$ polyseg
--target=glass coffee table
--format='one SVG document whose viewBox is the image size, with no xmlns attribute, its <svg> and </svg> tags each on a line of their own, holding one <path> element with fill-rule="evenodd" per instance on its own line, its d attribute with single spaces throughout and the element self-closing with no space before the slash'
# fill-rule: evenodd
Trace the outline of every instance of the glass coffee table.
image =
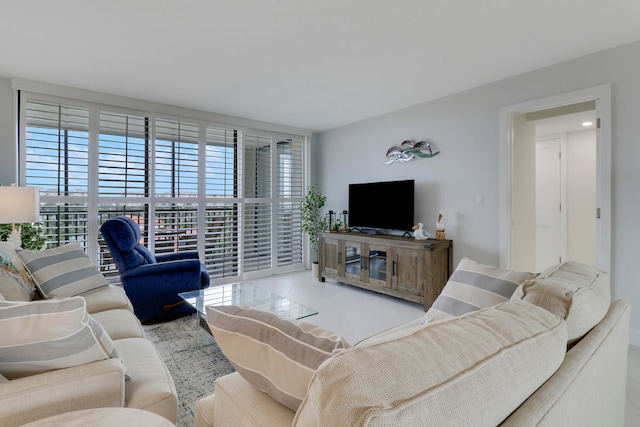
<svg viewBox="0 0 640 427">
<path fill-rule="evenodd" d="M 208 329 L 206 322 L 206 306 L 238 306 L 249 307 L 271 312 L 286 319 L 297 320 L 318 314 L 317 311 L 247 282 L 240 282 L 232 284 L 213 286 L 205 289 L 187 292 L 178 294 L 180 297 L 197 310 L 200 325 Z"/>
</svg>

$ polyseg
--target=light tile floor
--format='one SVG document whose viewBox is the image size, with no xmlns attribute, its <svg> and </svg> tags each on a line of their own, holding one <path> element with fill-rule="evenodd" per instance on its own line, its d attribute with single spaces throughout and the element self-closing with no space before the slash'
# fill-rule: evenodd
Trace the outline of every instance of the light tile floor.
<svg viewBox="0 0 640 427">
<path fill-rule="evenodd" d="M 309 271 L 301 271 L 263 278 L 247 280 L 256 285 L 319 311 L 320 313 L 304 320 L 318 325 L 343 335 L 349 343 L 353 344 L 376 333 L 424 315 L 422 305 L 402 300 L 328 280 L 323 283 L 316 280 Z M 640 426 L 640 347 L 629 346 L 628 363 L 625 427 Z"/>
</svg>

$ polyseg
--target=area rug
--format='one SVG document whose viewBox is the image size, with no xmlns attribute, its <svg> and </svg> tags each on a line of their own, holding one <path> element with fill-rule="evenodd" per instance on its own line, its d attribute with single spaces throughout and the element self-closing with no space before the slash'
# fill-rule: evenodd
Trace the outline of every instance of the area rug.
<svg viewBox="0 0 640 427">
<path fill-rule="evenodd" d="M 234 369 L 220 350 L 213 337 L 197 325 L 195 317 L 187 316 L 171 321 L 143 326 L 147 339 L 152 342 L 167 366 L 173 378 L 177 390 L 179 405 L 177 427 L 193 427 L 195 414 L 195 404 L 198 398 L 214 391 L 214 380 L 219 377 L 231 373 Z"/>
</svg>

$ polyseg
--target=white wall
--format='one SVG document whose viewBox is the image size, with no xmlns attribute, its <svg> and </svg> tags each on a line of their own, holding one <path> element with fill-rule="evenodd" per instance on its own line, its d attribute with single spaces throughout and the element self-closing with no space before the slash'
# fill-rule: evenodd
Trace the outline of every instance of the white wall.
<svg viewBox="0 0 640 427">
<path fill-rule="evenodd" d="M 7 185 L 17 181 L 17 173 L 16 169 L 17 157 L 15 129 L 16 129 L 14 98 L 14 93 L 12 89 L 10 79 L 0 78 L 0 175 L 0 184 Z"/>
<path fill-rule="evenodd" d="M 447 237 L 453 239 L 455 263 L 465 256 L 494 265 L 499 265 L 498 183 L 499 175 L 499 111 L 501 107 L 610 83 L 612 87 L 613 142 L 612 189 L 612 291 L 614 298 L 624 298 L 640 308 L 640 282 L 635 267 L 640 257 L 640 197 L 636 191 L 640 180 L 640 169 L 637 165 L 640 154 L 640 145 L 637 115 L 640 108 L 640 42 L 573 60 L 340 128 L 320 133 L 318 139 L 317 177 L 321 189 L 327 196 L 327 208 L 338 210 L 347 206 L 348 184 L 354 182 L 414 178 L 416 182 L 416 221 L 422 221 L 432 232 L 439 210 L 444 210 Z M 405 139 L 429 138 L 441 154 L 435 158 L 385 165 L 385 151 Z M 640 309 L 632 312 L 632 343 L 640 346 Z M 475 204 L 478 194 L 484 195 L 484 204 Z"/>
<path fill-rule="evenodd" d="M 510 267 L 515 270 L 537 272 L 536 265 L 536 252 L 537 248 L 536 231 L 536 145 L 535 124 L 527 121 L 526 113 L 513 117 L 513 130 L 514 144 L 513 142 L 512 196 L 511 258 Z"/>
<path fill-rule="evenodd" d="M 567 252 L 568 259 L 577 261 L 596 266 L 596 246 L 595 235 L 587 232 L 585 236 L 584 230 L 594 230 L 596 226 L 596 195 L 594 190 L 596 182 L 596 137 L 594 129 L 578 132 L 570 132 L 566 134 L 567 156 Z"/>
</svg>

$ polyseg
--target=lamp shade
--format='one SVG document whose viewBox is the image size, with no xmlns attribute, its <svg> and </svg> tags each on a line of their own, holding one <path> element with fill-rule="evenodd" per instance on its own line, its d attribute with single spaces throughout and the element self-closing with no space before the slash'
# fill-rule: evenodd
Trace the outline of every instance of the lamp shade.
<svg viewBox="0 0 640 427">
<path fill-rule="evenodd" d="M 35 187 L 0 186 L 0 224 L 27 223 L 39 222 L 39 189 Z"/>
</svg>

